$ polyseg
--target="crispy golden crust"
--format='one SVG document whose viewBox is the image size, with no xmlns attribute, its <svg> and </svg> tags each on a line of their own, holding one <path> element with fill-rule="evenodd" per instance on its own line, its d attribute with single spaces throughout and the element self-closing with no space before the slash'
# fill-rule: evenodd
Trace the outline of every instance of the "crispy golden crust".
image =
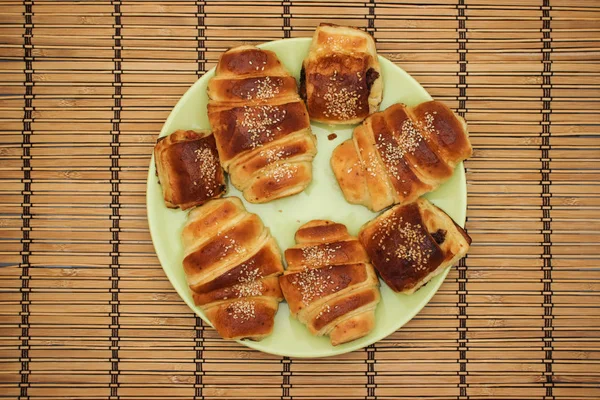
<svg viewBox="0 0 600 400">
<path fill-rule="evenodd" d="M 451 177 L 457 164 L 471 155 L 472 151 L 465 122 L 442 103 L 435 101 L 430 101 L 411 108 L 401 104 L 392 105 L 384 111 L 371 115 L 354 131 L 353 138 L 343 143 L 334 150 L 331 160 L 331 165 L 337 180 L 347 200 L 354 204 L 362 204 L 374 211 L 379 211 L 393 204 L 404 204 L 415 200 L 420 196 L 434 189 Z"/>
<path fill-rule="evenodd" d="M 219 301 L 224 301 L 230 299 L 257 296 L 261 296 L 272 297 L 280 300 L 283 298 L 277 276 L 268 276 L 268 277 L 247 282 L 237 283 L 233 285 L 224 287 L 207 292 L 193 292 L 193 298 L 196 305 L 202 306 Z"/>
<path fill-rule="evenodd" d="M 242 192 L 246 200 L 256 204 L 299 193 L 307 187 L 312 178 L 312 160 L 316 153 L 316 141 L 312 134 L 307 110 L 297 92 L 295 79 L 287 72 L 273 52 L 250 46 L 241 46 L 229 50 L 223 54 L 217 66 L 215 75 L 209 82 L 208 93 L 210 100 L 208 106 L 208 115 L 216 140 L 222 165 L 230 175 L 231 183 Z"/>
<path fill-rule="evenodd" d="M 400 206 L 395 206 L 361 228 L 359 239 L 365 248 L 373 264 L 383 279 L 394 291 L 410 294 L 426 283 L 434 276 L 442 272 L 444 268 L 452 265 L 465 255 L 468 250 L 471 240 L 464 230 L 454 223 L 449 216 L 426 200 L 421 198 L 415 202 Z"/>
<path fill-rule="evenodd" d="M 374 41 L 370 35 L 358 29 L 322 23 L 315 32 L 308 56 L 304 61 L 301 73 L 301 96 L 305 99 L 311 119 L 328 124 L 349 124 L 358 123 L 377 110 L 382 98 L 383 83 Z"/>
<path fill-rule="evenodd" d="M 292 315 L 307 326 L 311 333 L 318 335 L 330 335 L 332 344 L 337 345 L 366 335 L 373 327 L 374 311 L 379 299 L 378 280 L 374 270 L 368 262 L 367 254 L 358 241 L 350 235 L 344 225 L 324 220 L 314 220 L 300 227 L 296 234 L 297 245 L 285 251 L 288 269 L 279 279 L 282 291 L 288 303 Z"/>
<path fill-rule="evenodd" d="M 225 165 L 229 165 L 235 157 L 250 151 L 258 155 L 261 147 L 272 142 L 276 143 L 278 140 L 296 132 L 310 129 L 310 124 L 305 107 L 301 101 L 297 100 L 293 102 L 273 105 L 269 104 L 249 105 L 228 108 L 221 106 L 208 105 L 208 111 L 211 118 L 211 124 L 215 133 L 221 159 Z"/>
<path fill-rule="evenodd" d="M 226 191 L 225 176 L 219 162 L 219 158 L 214 138 L 208 131 L 179 130 L 157 141 L 154 151 L 157 173 L 161 184 L 166 205 L 171 208 L 179 207 L 184 210 L 201 204 L 213 198 L 221 197 Z"/>
<path fill-rule="evenodd" d="M 268 334 L 273 326 L 273 318 L 282 295 L 279 285 L 278 277 L 283 271 L 280 252 L 276 243 L 257 215 L 248 213 L 239 199 L 230 197 L 211 201 L 191 211 L 182 233 L 184 252 L 183 266 L 195 303 L 203 308 L 207 316 L 222 336 L 227 339 L 252 338 L 258 340 Z"/>
<path fill-rule="evenodd" d="M 259 298 L 239 299 L 221 303 L 205 309 L 205 313 L 221 337 L 228 339 L 249 339 L 258 341 L 268 336 L 272 333 L 274 325 L 274 318 L 278 308 L 278 301 L 272 297 L 257 297 Z"/>
<path fill-rule="evenodd" d="M 364 263 L 346 264 L 311 269 L 294 273 L 289 273 L 279 277 L 281 287 L 284 292 L 292 314 L 296 314 L 312 302 L 317 301 L 352 286 L 358 285 L 366 281 L 369 277 Z M 313 282 L 320 285 L 313 293 L 307 293 L 306 286 Z"/>
</svg>

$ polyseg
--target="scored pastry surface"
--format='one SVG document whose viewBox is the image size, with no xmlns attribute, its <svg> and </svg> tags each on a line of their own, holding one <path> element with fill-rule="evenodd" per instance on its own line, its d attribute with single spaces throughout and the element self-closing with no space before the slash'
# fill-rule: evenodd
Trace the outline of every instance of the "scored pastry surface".
<svg viewBox="0 0 600 400">
<path fill-rule="evenodd" d="M 380 298 L 378 278 L 373 268 L 368 262 L 368 256 L 357 239 L 349 235 L 344 225 L 324 220 L 314 220 L 300 227 L 296 234 L 296 245 L 286 250 L 285 255 L 288 267 L 284 275 L 279 278 L 283 294 L 289 304 L 291 315 L 307 326 L 312 335 L 329 336 L 332 344 L 337 345 L 351 341 L 366 335 L 373 329 L 375 322 L 374 312 Z"/>
<path fill-rule="evenodd" d="M 383 95 L 383 82 L 374 40 L 369 34 L 357 28 L 322 23 L 315 31 L 308 54 L 303 63 L 301 74 L 300 94 L 305 99 L 311 119 L 328 124 L 353 124 L 358 123 L 371 113 L 377 111 Z"/>
<path fill-rule="evenodd" d="M 448 267 L 453 265 L 465 255 L 469 248 L 472 238 L 443 211 L 424 198 L 420 198 L 415 202 L 404 205 L 397 205 L 386 211 L 376 218 L 366 223 L 360 230 L 359 239 L 369 255 L 372 263 L 388 286 L 397 292 L 411 294 Z"/>
<path fill-rule="evenodd" d="M 331 158 L 331 166 L 347 201 L 354 204 L 361 204 L 374 211 L 379 211 L 393 204 L 404 204 L 415 200 L 422 195 L 433 190 L 451 177 L 457 164 L 472 155 L 472 150 L 465 121 L 454 113 L 445 105 L 438 101 L 429 101 L 414 107 L 408 107 L 399 103 L 370 116 L 354 130 L 352 138 L 339 145 L 333 152 Z"/>
<path fill-rule="evenodd" d="M 190 211 L 182 233 L 182 240 L 184 248 L 183 267 L 195 304 L 201 307 L 210 321 L 222 337 L 228 339 L 238 339 L 247 338 L 259 340 L 269 335 L 272 331 L 278 304 L 283 298 L 277 277 L 283 272 L 280 251 L 273 237 L 257 215 L 246 211 L 241 201 L 234 196 L 211 201 Z"/>
<path fill-rule="evenodd" d="M 221 197 L 226 191 L 226 184 L 224 172 L 220 164 L 214 136 L 207 130 L 194 131 L 190 130 L 178 130 L 167 136 L 159 138 L 154 149 L 155 162 L 157 174 L 162 190 L 165 203 L 169 208 L 180 208 L 184 210 L 203 203 L 213 198 Z"/>
<path fill-rule="evenodd" d="M 216 140 L 223 168 L 230 174 L 231 183 L 242 192 L 245 199 L 252 203 L 262 203 L 299 193 L 306 188 L 312 179 L 312 161 L 316 153 L 316 140 L 312 132 L 306 107 L 298 95 L 295 78 L 290 75 L 273 52 L 250 46 L 239 46 L 223 53 L 216 68 L 215 76 L 209 81 L 208 90 L 209 99 L 208 115 Z"/>
</svg>

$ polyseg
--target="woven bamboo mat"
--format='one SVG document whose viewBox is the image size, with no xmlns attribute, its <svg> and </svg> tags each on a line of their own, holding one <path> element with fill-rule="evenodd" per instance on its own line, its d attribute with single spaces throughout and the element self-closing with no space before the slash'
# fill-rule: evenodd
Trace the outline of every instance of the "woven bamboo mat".
<svg viewBox="0 0 600 400">
<path fill-rule="evenodd" d="M 0 1 L 0 284 L 0 398 L 64 399 L 233 398 L 308 398 L 557 399 L 600 398 L 600 131 L 600 1 L 506 0 L 347 1 L 330 4 L 314 1 L 23 1 Z M 466 164 L 469 196 L 467 229 L 475 241 L 469 254 L 451 273 L 431 303 L 404 328 L 371 347 L 342 356 L 319 360 L 289 359 L 262 354 L 222 340 L 185 306 L 166 279 L 153 251 L 145 216 L 145 178 L 154 141 L 172 106 L 192 83 L 215 64 L 219 54 L 231 45 L 310 35 L 321 20 L 359 26 L 374 34 L 381 54 L 398 63 L 424 85 L 433 97 L 446 102 L 468 119 L 475 154 Z"/>
</svg>

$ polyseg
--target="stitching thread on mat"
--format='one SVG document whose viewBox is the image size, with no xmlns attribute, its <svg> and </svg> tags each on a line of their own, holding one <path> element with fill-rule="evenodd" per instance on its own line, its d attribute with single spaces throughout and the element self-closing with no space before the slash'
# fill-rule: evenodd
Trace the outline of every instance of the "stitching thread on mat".
<svg viewBox="0 0 600 400">
<path fill-rule="evenodd" d="M 290 7 L 292 3 L 291 1 L 284 1 L 282 2 L 283 10 L 283 30 L 284 38 L 290 38 L 291 36 L 291 16 Z"/>
<path fill-rule="evenodd" d="M 467 358 L 466 354 L 467 346 L 467 333 L 466 294 L 466 283 L 467 279 L 466 268 L 466 257 L 460 260 L 458 269 L 459 279 L 459 346 L 459 392 L 461 398 L 468 398 L 467 385 L 466 378 L 468 373 L 466 369 Z M 458 0 L 458 41 L 459 65 L 460 70 L 459 77 L 459 107 L 458 114 L 464 118 L 466 114 L 466 102 L 467 98 L 466 93 L 466 68 L 467 64 L 466 55 L 467 51 L 466 46 L 466 19 L 465 12 L 466 6 L 464 0 Z"/>
<path fill-rule="evenodd" d="M 198 45 L 197 76 L 199 77 L 204 74 L 206 70 L 205 49 L 205 1 L 197 1 L 197 24 L 198 22 L 197 32 L 198 38 L 197 36 Z"/>
<path fill-rule="evenodd" d="M 542 193 L 543 237 L 544 241 L 543 250 L 544 292 L 544 333 L 546 394 L 546 398 L 554 398 L 553 389 L 553 339 L 552 274 L 551 231 L 551 218 L 550 211 L 551 207 L 550 178 L 550 161 L 549 154 L 550 142 L 551 88 L 552 62 L 550 58 L 551 50 L 551 21 L 550 12 L 551 8 L 549 0 L 544 0 L 542 9 L 543 31 L 543 103 L 541 139 Z"/>
<path fill-rule="evenodd" d="M 119 238 L 120 224 L 119 161 L 119 142 L 121 99 L 122 95 L 121 84 L 121 17 L 120 0 L 113 1 L 115 22 L 114 72 L 114 111 L 111 147 L 111 180 L 112 198 L 111 202 L 112 216 L 112 246 L 111 279 L 112 283 L 111 296 L 111 384 L 110 392 L 111 398 L 118 398 L 119 374 L 119 273 Z"/>
<path fill-rule="evenodd" d="M 291 399 L 290 394 L 290 382 L 291 368 L 290 370 L 291 359 L 285 355 L 282 360 L 283 365 L 282 372 L 282 399 Z M 291 1 L 282 1 L 283 13 L 283 30 L 284 38 L 291 38 L 291 18 L 290 7 L 292 3 Z"/>
<path fill-rule="evenodd" d="M 374 344 L 370 344 L 366 349 L 367 355 L 367 369 L 366 373 L 367 377 L 367 399 L 376 399 L 376 385 L 375 378 L 376 370 L 375 372 L 376 355 L 375 357 L 376 348 Z M 375 0 L 370 0 L 368 4 L 368 8 L 367 23 L 368 23 L 367 32 L 371 34 L 376 42 L 375 35 Z"/>
<path fill-rule="evenodd" d="M 30 142 L 33 100 L 32 35 L 33 30 L 32 15 L 32 8 L 33 2 L 25 2 L 25 9 L 24 57 L 25 65 L 25 104 L 23 122 L 22 146 L 23 178 L 22 233 L 21 296 L 21 343 L 20 398 L 28 398 L 29 374 L 29 302 L 29 284 L 30 278 L 29 274 L 30 264 L 29 256 L 30 250 L 31 193 L 30 148 Z"/>
</svg>

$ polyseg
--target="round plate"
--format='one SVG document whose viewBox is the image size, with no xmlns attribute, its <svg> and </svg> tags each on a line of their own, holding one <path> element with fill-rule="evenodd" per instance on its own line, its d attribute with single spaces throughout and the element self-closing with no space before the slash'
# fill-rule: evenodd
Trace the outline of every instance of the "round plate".
<svg viewBox="0 0 600 400">
<path fill-rule="evenodd" d="M 333 149 L 343 141 L 351 137 L 353 126 L 332 127 L 312 122 L 312 128 L 318 142 L 318 152 L 313 164 L 313 180 L 304 192 L 297 195 L 263 204 L 253 204 L 246 202 L 240 192 L 230 185 L 226 196 L 236 196 L 242 199 L 248 211 L 259 215 L 276 239 L 282 251 L 294 245 L 294 234 L 301 225 L 313 219 L 326 219 L 345 224 L 352 235 L 357 235 L 361 225 L 378 215 L 361 206 L 350 204 L 345 200 L 332 172 L 329 161 Z M 334 347 L 327 337 L 316 337 L 310 334 L 306 327 L 291 317 L 286 302 L 281 303 L 276 318 L 273 334 L 259 342 L 245 340 L 239 341 L 249 347 L 272 354 L 299 357 L 322 357 L 345 353 L 367 346 L 391 334 L 413 318 L 437 291 L 448 272 L 449 268 L 412 295 L 396 294 L 381 282 L 381 301 L 376 310 L 376 326 L 370 334 L 355 341 Z M 147 207 L 149 226 L 156 253 L 169 280 L 187 305 L 205 321 L 209 323 L 201 309 L 194 305 L 182 266 L 183 252 L 180 236 L 188 212 L 166 208 L 155 172 L 154 158 L 151 160 L 147 185 Z M 213 68 L 196 82 L 183 96 L 173 110 L 162 128 L 160 136 L 164 136 L 178 129 L 210 129 L 206 110 L 208 101 L 207 83 L 214 74 Z M 380 110 L 398 102 L 415 105 L 431 99 L 430 95 L 406 72 L 386 59 L 379 56 L 384 82 L 384 95 Z M 460 163 L 451 179 L 426 197 L 444 210 L 460 225 L 464 225 L 466 210 L 466 185 L 464 169 Z M 290 73 L 298 79 L 302 62 L 308 52 L 311 38 L 296 38 L 266 43 L 258 47 L 274 51 Z M 332 132 L 338 136 L 332 140 L 327 138 Z"/>
</svg>

